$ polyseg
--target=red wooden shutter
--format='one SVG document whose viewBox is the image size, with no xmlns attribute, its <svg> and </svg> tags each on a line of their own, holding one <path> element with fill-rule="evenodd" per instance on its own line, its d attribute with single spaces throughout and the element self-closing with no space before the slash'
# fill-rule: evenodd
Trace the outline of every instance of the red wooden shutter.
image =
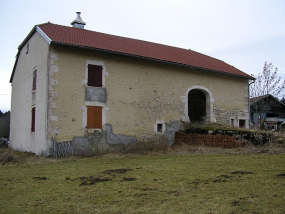
<svg viewBox="0 0 285 214">
<path fill-rule="evenodd" d="M 87 106 L 87 128 L 91 129 L 92 128 L 96 128 L 101 129 L 102 127 L 102 107 L 94 106 Z"/>
<path fill-rule="evenodd" d="M 31 132 L 35 132 L 35 117 L 36 109 L 34 106 L 32 109 L 32 115 L 31 128 Z"/>
<path fill-rule="evenodd" d="M 34 70 L 33 75 L 33 85 L 32 90 L 36 90 L 36 86 L 37 74 L 37 70 Z"/>
<path fill-rule="evenodd" d="M 88 86 L 98 87 L 102 87 L 102 66 L 94 65 L 89 64 L 88 67 Z"/>
</svg>

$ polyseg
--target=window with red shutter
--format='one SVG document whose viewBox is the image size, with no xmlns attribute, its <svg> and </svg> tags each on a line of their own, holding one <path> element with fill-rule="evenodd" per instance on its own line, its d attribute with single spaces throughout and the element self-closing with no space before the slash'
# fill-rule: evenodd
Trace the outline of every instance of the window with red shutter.
<svg viewBox="0 0 285 214">
<path fill-rule="evenodd" d="M 32 89 L 33 91 L 36 90 L 36 86 L 37 76 L 37 70 L 34 70 L 33 75 L 33 84 Z"/>
<path fill-rule="evenodd" d="M 101 129 L 102 127 L 102 107 L 96 106 L 87 106 L 87 128 L 90 129 Z"/>
<path fill-rule="evenodd" d="M 33 107 L 32 110 L 31 127 L 31 132 L 35 132 L 35 119 L 36 107 Z"/>
<path fill-rule="evenodd" d="M 98 87 L 102 87 L 102 68 L 103 70 L 102 66 L 88 64 L 88 86 Z"/>
</svg>

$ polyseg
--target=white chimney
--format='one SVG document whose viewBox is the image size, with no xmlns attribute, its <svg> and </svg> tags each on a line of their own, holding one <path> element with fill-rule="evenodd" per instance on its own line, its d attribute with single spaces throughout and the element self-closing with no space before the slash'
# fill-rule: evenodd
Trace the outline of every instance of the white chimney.
<svg viewBox="0 0 285 214">
<path fill-rule="evenodd" d="M 76 28 L 84 29 L 84 25 L 86 25 L 86 23 L 82 20 L 80 16 L 81 12 L 76 12 L 77 14 L 77 16 L 75 20 L 71 22 L 71 25 Z"/>
</svg>

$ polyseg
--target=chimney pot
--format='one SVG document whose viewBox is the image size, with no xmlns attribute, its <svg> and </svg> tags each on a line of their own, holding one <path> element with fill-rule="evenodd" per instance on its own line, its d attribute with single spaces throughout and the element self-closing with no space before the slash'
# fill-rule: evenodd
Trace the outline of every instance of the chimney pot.
<svg viewBox="0 0 285 214">
<path fill-rule="evenodd" d="M 82 19 L 80 16 L 81 12 L 76 12 L 77 14 L 77 16 L 75 20 L 71 22 L 71 25 L 76 28 L 84 29 L 84 25 L 86 25 L 86 24 Z"/>
</svg>

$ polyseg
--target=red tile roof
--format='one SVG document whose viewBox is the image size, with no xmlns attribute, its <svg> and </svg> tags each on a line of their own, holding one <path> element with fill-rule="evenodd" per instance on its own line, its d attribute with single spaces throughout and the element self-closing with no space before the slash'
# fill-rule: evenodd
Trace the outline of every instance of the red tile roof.
<svg viewBox="0 0 285 214">
<path fill-rule="evenodd" d="M 83 29 L 58 25 L 50 23 L 39 25 L 37 26 L 52 40 L 51 43 L 58 44 L 72 45 L 87 48 L 99 49 L 104 51 L 108 51 L 120 54 L 124 54 L 139 57 L 182 65 L 199 68 L 204 70 L 208 70 L 242 77 L 251 79 L 253 78 L 249 75 L 222 61 L 216 59 L 190 50 L 149 42 L 101 33 Z"/>
</svg>

